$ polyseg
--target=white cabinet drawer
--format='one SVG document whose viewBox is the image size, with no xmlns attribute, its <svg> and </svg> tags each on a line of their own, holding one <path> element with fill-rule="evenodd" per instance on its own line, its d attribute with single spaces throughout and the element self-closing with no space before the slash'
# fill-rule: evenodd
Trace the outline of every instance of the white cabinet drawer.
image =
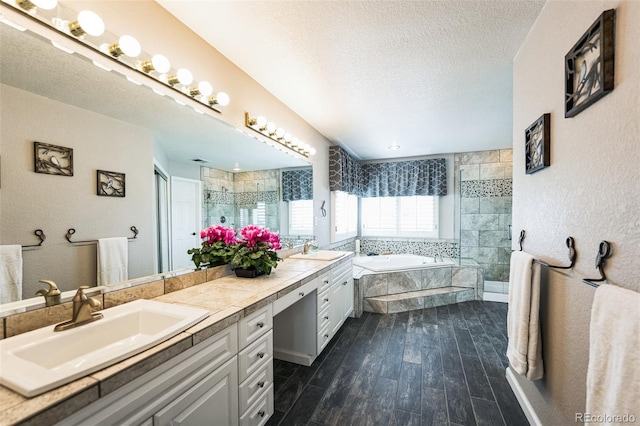
<svg viewBox="0 0 640 426">
<path fill-rule="evenodd" d="M 320 330 L 317 335 L 317 349 L 318 354 L 320 353 L 329 342 L 331 339 L 331 330 L 330 324 L 327 324 L 327 326 Z"/>
<path fill-rule="evenodd" d="M 322 292 L 330 287 L 331 282 L 330 281 L 330 272 L 328 271 L 328 272 L 324 273 L 318 277 L 318 292 Z"/>
<path fill-rule="evenodd" d="M 238 346 L 239 350 L 244 348 L 272 328 L 273 324 L 272 305 L 269 304 L 239 321 L 238 326 Z"/>
<path fill-rule="evenodd" d="M 318 332 L 329 325 L 330 323 L 330 307 L 328 304 L 325 309 L 317 315 L 317 321 L 316 323 Z"/>
<path fill-rule="evenodd" d="M 265 424 L 274 412 L 274 398 L 273 385 L 271 385 L 260 399 L 252 406 L 247 411 L 240 419 L 240 426 L 261 426 Z"/>
<path fill-rule="evenodd" d="M 317 289 L 318 283 L 317 278 L 294 290 L 282 297 L 276 300 L 273 304 L 273 314 L 274 316 L 278 314 L 311 293 Z"/>
<path fill-rule="evenodd" d="M 273 355 L 273 332 L 269 331 L 266 335 L 263 336 L 243 350 L 238 353 L 238 374 L 239 382 L 242 382 L 252 374 L 266 364 L 269 363 Z"/>
<path fill-rule="evenodd" d="M 317 306 L 317 312 L 320 312 L 324 310 L 329 307 L 330 303 L 330 289 L 328 286 L 327 289 L 318 295 Z"/>
<path fill-rule="evenodd" d="M 254 373 L 241 384 L 239 388 L 239 407 L 240 413 L 244 413 L 251 405 L 261 398 L 262 394 L 270 387 L 273 382 L 273 362 L 269 362 L 263 367 Z"/>
</svg>

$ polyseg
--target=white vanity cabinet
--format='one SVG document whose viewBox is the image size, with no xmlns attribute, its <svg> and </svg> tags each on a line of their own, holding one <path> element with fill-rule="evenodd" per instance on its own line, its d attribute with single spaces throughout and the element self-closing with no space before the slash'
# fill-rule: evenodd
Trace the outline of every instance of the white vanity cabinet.
<svg viewBox="0 0 640 426">
<path fill-rule="evenodd" d="M 330 271 L 331 275 L 330 282 L 329 301 L 330 299 L 329 316 L 330 327 L 329 331 L 329 341 L 340 328 L 346 319 L 353 311 L 353 304 L 354 300 L 353 289 L 353 278 L 351 262 L 345 262 Z"/>
<path fill-rule="evenodd" d="M 273 308 L 271 303 L 243 318 L 238 324 L 238 372 L 239 384 L 238 391 L 239 421 L 240 425 L 249 425 L 253 426 L 264 425 L 274 412 L 273 359 Z"/>
<path fill-rule="evenodd" d="M 130 425 L 147 424 L 156 426 L 165 425 L 191 425 L 214 424 L 237 425 L 239 420 L 238 412 L 237 323 L 135 379 L 62 421 L 61 425 Z"/>
</svg>

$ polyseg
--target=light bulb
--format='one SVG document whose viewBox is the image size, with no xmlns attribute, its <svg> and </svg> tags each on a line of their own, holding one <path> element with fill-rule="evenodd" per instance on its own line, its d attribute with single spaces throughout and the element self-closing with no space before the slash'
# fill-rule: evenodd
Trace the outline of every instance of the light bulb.
<svg viewBox="0 0 640 426">
<path fill-rule="evenodd" d="M 275 132 L 275 135 L 276 139 L 282 139 L 284 135 L 285 132 L 284 129 L 280 128 L 277 128 Z"/>
<path fill-rule="evenodd" d="M 117 43 L 112 44 L 109 48 L 109 53 L 116 58 L 125 55 L 134 58 L 138 56 L 141 52 L 141 47 L 139 43 L 136 39 L 131 36 L 127 35 L 122 35 L 119 39 Z"/>
<path fill-rule="evenodd" d="M 314 147 L 310 147 L 308 151 L 309 151 L 309 154 L 313 156 L 314 155 L 315 155 L 317 151 L 316 150 Z"/>
<path fill-rule="evenodd" d="M 219 92 L 219 93 L 210 97 L 209 96 L 208 102 L 210 106 L 218 105 L 223 106 L 224 106 L 228 105 L 229 101 L 229 99 L 228 95 L 224 92 Z M 257 120 L 253 118 L 253 125 L 255 125 Z"/>
<path fill-rule="evenodd" d="M 101 35 L 104 33 L 105 27 L 104 22 L 95 12 L 84 10 L 78 13 L 77 21 L 72 22 L 68 26 L 70 33 L 77 37 L 82 37 L 85 33 L 96 37 Z"/>
<path fill-rule="evenodd" d="M 217 103 L 222 106 L 225 106 L 229 104 L 230 100 L 230 99 L 229 95 L 224 92 L 218 92 L 216 96 L 217 98 Z"/>
<path fill-rule="evenodd" d="M 17 0 L 16 3 L 22 8 L 26 10 L 31 12 L 35 12 L 35 7 L 40 8 L 45 10 L 49 10 L 54 9 L 57 5 L 57 0 Z"/>
<path fill-rule="evenodd" d="M 198 90 L 203 97 L 207 97 L 211 95 L 213 92 L 213 88 L 210 83 L 206 82 L 207 81 L 203 81 L 198 84 Z"/>
<path fill-rule="evenodd" d="M 177 71 L 177 80 L 183 85 L 188 85 L 192 83 L 193 81 L 193 77 L 190 71 L 184 68 L 182 68 Z"/>
<path fill-rule="evenodd" d="M 167 73 L 170 69 L 170 63 L 168 59 L 164 56 L 159 54 L 155 54 L 150 60 L 142 61 L 137 61 L 137 68 L 146 73 L 150 73 L 151 71 L 155 71 L 161 74 Z"/>
<path fill-rule="evenodd" d="M 284 136 L 284 140 L 287 144 L 291 143 L 292 139 L 292 137 L 291 133 L 285 133 Z"/>
<path fill-rule="evenodd" d="M 275 133 L 276 129 L 276 124 L 272 122 L 268 122 L 266 128 L 266 130 L 269 135 L 273 135 Z"/>
<path fill-rule="evenodd" d="M 298 138 L 294 137 L 291 142 L 292 147 L 297 147 L 299 144 L 300 143 Z"/>
<path fill-rule="evenodd" d="M 267 119 L 263 116 L 258 116 L 256 120 L 256 126 L 261 130 L 265 129 L 267 125 Z"/>
</svg>

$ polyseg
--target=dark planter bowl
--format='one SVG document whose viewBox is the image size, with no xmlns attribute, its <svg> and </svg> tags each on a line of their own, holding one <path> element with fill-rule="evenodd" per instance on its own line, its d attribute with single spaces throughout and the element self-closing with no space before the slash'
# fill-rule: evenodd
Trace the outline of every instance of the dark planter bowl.
<svg viewBox="0 0 640 426">
<path fill-rule="evenodd" d="M 256 270 L 257 269 L 251 269 L 235 268 L 234 270 L 235 274 L 237 277 L 250 278 L 254 278 L 261 275 L 264 275 L 264 272 Z"/>
</svg>

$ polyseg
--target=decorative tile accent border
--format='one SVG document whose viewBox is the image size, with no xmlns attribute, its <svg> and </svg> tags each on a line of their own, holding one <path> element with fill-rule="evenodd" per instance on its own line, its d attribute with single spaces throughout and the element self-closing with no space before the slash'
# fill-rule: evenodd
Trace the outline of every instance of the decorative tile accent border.
<svg viewBox="0 0 640 426">
<path fill-rule="evenodd" d="M 240 192 L 236 193 L 208 190 L 204 190 L 204 204 L 219 204 L 228 205 L 239 204 L 241 205 L 256 204 L 259 200 L 267 203 L 278 203 L 279 200 L 278 191 L 250 192 Z"/>
<path fill-rule="evenodd" d="M 512 195 L 512 179 L 494 179 L 490 180 L 479 180 L 461 181 L 461 196 L 466 198 L 479 197 L 487 197 L 510 196 Z"/>
<path fill-rule="evenodd" d="M 370 239 L 361 239 L 361 253 L 367 254 L 370 253 L 381 253 L 385 251 L 389 251 L 393 254 L 411 254 L 432 257 L 439 253 L 444 257 L 453 258 L 459 257 L 459 246 L 457 242 L 453 242 L 441 240 L 429 241 L 402 241 L 392 240 Z"/>
</svg>

